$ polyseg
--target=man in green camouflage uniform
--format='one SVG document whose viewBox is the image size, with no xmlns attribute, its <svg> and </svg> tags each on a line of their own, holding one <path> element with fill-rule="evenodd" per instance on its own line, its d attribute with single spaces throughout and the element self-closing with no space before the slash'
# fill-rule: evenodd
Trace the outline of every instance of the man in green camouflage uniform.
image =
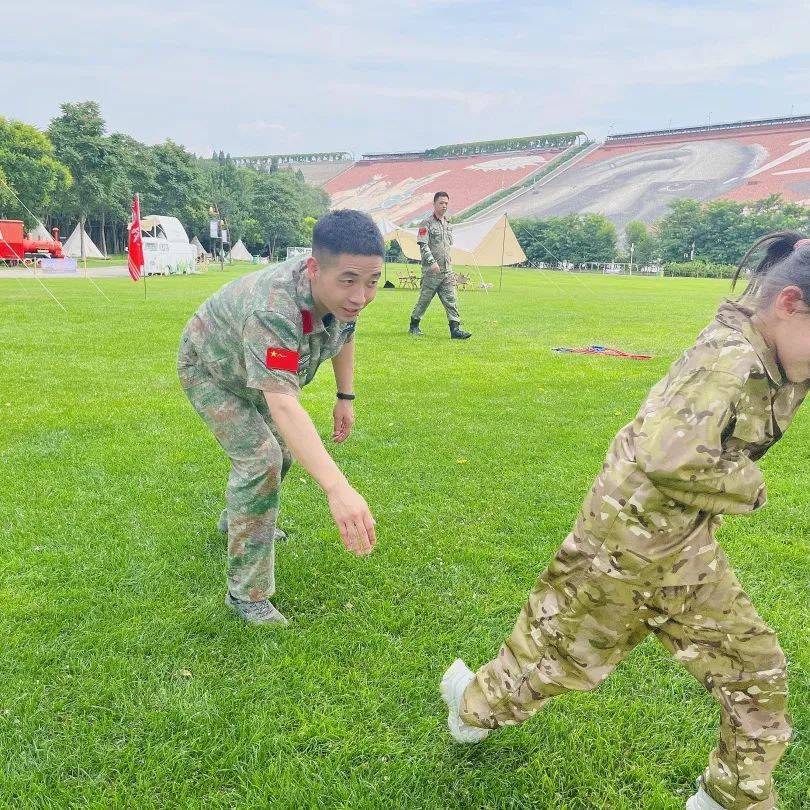
<svg viewBox="0 0 810 810">
<path fill-rule="evenodd" d="M 434 196 L 434 213 L 419 224 L 417 239 L 420 249 L 422 265 L 421 288 L 419 297 L 412 313 L 409 333 L 418 336 L 423 335 L 419 323 L 434 296 L 438 296 L 444 307 L 448 317 L 451 339 L 468 339 L 472 334 L 460 329 L 460 318 L 457 306 L 457 289 L 451 263 L 451 250 L 453 242 L 452 229 L 446 217 L 446 213 L 449 203 L 449 196 L 446 192 L 438 191 Z"/>
<path fill-rule="evenodd" d="M 774 632 L 759 617 L 713 536 L 723 513 L 740 514 L 762 508 L 766 499 L 764 479 L 755 462 L 783 435 L 809 386 L 787 381 L 772 350 L 751 322 L 753 311 L 742 303 L 725 301 L 715 319 L 654 388 L 635 419 L 619 432 L 570 534 L 545 572 L 540 575 L 511 633 L 496 657 L 473 676 L 458 659 L 448 671 L 441 687 L 462 742 L 478 741 L 492 729 L 525 721 L 554 695 L 597 687 L 635 646 L 652 632 L 712 694 L 721 706 L 720 739 L 702 779 L 707 794 L 725 810 L 771 810 L 776 804 L 771 775 L 792 734 L 786 713 L 787 691 L 785 659 Z"/>
<path fill-rule="evenodd" d="M 183 331 L 178 358 L 178 374 L 186 395 L 231 460 L 231 469 L 226 492 L 227 511 L 224 526 L 228 533 L 228 591 L 225 602 L 247 621 L 288 623 L 268 599 L 274 594 L 274 535 L 281 483 L 295 456 L 322 487 L 346 548 L 358 554 L 368 553 L 375 542 L 374 521 L 363 498 L 351 488 L 326 451 L 309 417 L 298 402 L 300 389 L 312 381 L 320 364 L 332 359 L 338 391 L 332 439 L 340 443 L 348 437 L 353 421 L 352 394 L 355 318 L 374 297 L 382 263 L 384 244 L 372 220 L 356 211 L 334 211 L 315 224 L 312 255 L 250 274 L 223 287 L 202 305 Z"/>
</svg>

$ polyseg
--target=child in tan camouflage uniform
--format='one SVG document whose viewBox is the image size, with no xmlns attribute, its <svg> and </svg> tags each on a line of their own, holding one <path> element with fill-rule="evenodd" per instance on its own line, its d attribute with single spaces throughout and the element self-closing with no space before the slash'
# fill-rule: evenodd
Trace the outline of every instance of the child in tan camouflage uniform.
<svg viewBox="0 0 810 810">
<path fill-rule="evenodd" d="M 551 697 L 569 691 L 596 688 L 637 644 L 651 632 L 713 695 L 721 707 L 720 738 L 695 793 L 687 802 L 687 810 L 773 810 L 776 799 L 771 775 L 792 734 L 787 715 L 786 662 L 775 633 L 759 617 L 713 536 L 721 515 L 751 512 L 766 504 L 765 482 L 756 462 L 782 436 L 810 386 L 810 240 L 787 231 L 762 238 L 744 257 L 734 281 L 751 258 L 766 249 L 741 300 L 722 302 L 715 319 L 652 390 L 635 419 L 618 433 L 570 534 L 534 586 L 512 632 L 494 659 L 473 673 L 457 658 L 442 679 L 441 693 L 449 708 L 448 726 L 457 742 L 479 742 L 493 729 L 526 721 Z"/>
</svg>

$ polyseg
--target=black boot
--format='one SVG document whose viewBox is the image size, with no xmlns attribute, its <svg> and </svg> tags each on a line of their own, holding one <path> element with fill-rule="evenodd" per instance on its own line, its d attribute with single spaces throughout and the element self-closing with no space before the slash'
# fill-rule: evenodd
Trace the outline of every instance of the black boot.
<svg viewBox="0 0 810 810">
<path fill-rule="evenodd" d="M 451 339 L 457 339 L 462 340 L 467 339 L 471 337 L 471 333 L 461 330 L 459 321 L 450 321 L 449 323 L 450 333 Z"/>
<path fill-rule="evenodd" d="M 410 322 L 409 335 L 420 336 L 424 334 L 419 326 L 420 319 L 412 317 Z"/>
</svg>

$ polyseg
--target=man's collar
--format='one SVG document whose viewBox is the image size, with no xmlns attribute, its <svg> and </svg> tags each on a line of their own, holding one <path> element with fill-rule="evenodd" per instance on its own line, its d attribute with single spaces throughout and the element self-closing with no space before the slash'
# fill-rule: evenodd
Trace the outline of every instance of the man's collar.
<svg viewBox="0 0 810 810">
<path fill-rule="evenodd" d="M 313 332 L 325 331 L 325 327 L 321 319 L 317 315 L 315 309 L 315 302 L 312 294 L 311 281 L 307 269 L 307 263 L 306 259 L 298 260 L 298 264 L 292 268 L 293 276 L 297 275 L 296 288 L 296 303 L 302 313 L 309 312 L 310 314 L 309 318 L 302 318 L 305 325 L 310 325 L 309 330 L 305 329 L 305 333 L 309 334 Z"/>
</svg>

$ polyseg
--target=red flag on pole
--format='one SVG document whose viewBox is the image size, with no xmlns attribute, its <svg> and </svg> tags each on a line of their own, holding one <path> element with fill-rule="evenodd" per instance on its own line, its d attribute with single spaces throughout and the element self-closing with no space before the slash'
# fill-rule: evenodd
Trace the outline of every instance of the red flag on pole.
<svg viewBox="0 0 810 810">
<path fill-rule="evenodd" d="M 133 221 L 129 226 L 128 249 L 128 270 L 134 282 L 136 282 L 140 279 L 144 265 L 143 246 L 141 232 L 141 221 L 140 214 L 139 195 L 136 194 L 133 200 Z"/>
</svg>

